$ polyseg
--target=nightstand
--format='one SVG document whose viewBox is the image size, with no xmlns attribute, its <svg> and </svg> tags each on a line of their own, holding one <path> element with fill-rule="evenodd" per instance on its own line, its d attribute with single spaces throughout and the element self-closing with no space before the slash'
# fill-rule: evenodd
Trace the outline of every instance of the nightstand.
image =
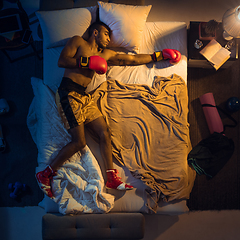
<svg viewBox="0 0 240 240">
<path fill-rule="evenodd" d="M 194 46 L 195 41 L 200 38 L 199 37 L 199 26 L 200 22 L 190 22 L 190 25 L 188 29 L 188 67 L 205 68 L 213 68 L 211 64 L 199 53 L 201 49 L 205 47 L 210 40 L 200 40 L 203 42 L 203 46 L 199 49 L 196 49 Z M 230 66 L 238 59 L 239 43 L 238 39 L 234 39 L 235 42 L 233 47 L 230 49 L 231 53 L 230 59 L 222 65 L 220 69 L 223 68 L 227 68 Z M 223 31 L 222 27 L 222 23 L 219 23 L 219 26 L 216 33 L 216 39 L 222 46 L 226 45 L 228 41 L 225 40 L 222 36 Z"/>
<path fill-rule="evenodd" d="M 23 42 L 23 37 L 25 33 L 26 30 L 30 30 L 28 17 L 26 13 L 23 9 L 13 8 L 8 8 L 0 11 L 0 17 L 10 16 L 15 15 L 19 15 L 20 20 L 22 28 L 20 31 L 15 32 L 13 39 L 10 40 L 3 36 L 0 36 L 0 49 L 7 57 L 11 63 L 21 59 L 25 57 L 29 56 L 29 53 L 28 55 L 19 57 L 15 59 L 12 59 L 9 55 L 7 51 L 19 50 L 28 47 L 29 45 L 31 46 L 33 50 L 33 54 L 38 56 L 37 57 L 41 60 L 43 58 L 39 56 L 39 55 L 33 43 L 34 41 L 31 35 L 30 38 L 28 42 Z M 19 6 L 21 7 L 20 3 L 19 1 Z"/>
</svg>

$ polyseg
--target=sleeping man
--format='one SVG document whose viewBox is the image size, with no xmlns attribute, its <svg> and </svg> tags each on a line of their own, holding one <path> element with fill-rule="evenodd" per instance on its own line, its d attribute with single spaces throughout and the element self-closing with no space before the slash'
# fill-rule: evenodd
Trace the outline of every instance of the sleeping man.
<svg viewBox="0 0 240 240">
<path fill-rule="evenodd" d="M 84 128 L 86 127 L 98 137 L 102 156 L 105 164 L 107 175 L 106 187 L 111 189 L 124 190 L 132 189 L 133 187 L 121 181 L 117 175 L 117 171 L 113 166 L 112 156 L 111 137 L 109 129 L 102 115 L 97 106 L 93 101 L 90 94 L 85 91 L 88 85 L 91 81 L 95 72 L 98 74 L 104 74 L 107 70 L 108 65 L 129 66 L 147 64 L 151 62 L 158 61 L 169 58 L 171 63 L 176 63 L 180 61 L 181 55 L 177 50 L 167 49 L 151 54 L 138 54 L 134 55 L 120 54 L 112 50 L 106 48 L 110 41 L 111 31 L 108 26 L 101 22 L 94 22 L 89 29 L 89 37 L 87 41 L 79 36 L 74 36 L 67 42 L 60 55 L 58 62 L 58 66 L 65 69 L 63 78 L 56 94 L 56 101 L 60 115 L 71 136 L 71 141 L 59 151 L 59 153 L 46 169 L 36 174 L 37 181 L 40 187 L 46 195 L 52 198 L 53 194 L 51 188 L 51 182 L 54 175 L 58 168 L 63 165 L 66 160 L 79 151 L 83 154 L 86 152 L 86 141 Z"/>
</svg>

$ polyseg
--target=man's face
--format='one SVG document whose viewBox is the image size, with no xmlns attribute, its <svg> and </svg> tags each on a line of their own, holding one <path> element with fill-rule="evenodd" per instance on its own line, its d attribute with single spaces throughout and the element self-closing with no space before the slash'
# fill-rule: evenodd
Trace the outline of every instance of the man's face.
<svg viewBox="0 0 240 240">
<path fill-rule="evenodd" d="M 96 41 L 99 47 L 102 48 L 106 48 L 108 45 L 110 41 L 109 31 L 104 27 L 102 25 L 100 32 L 99 30 L 98 34 L 96 38 Z"/>
</svg>

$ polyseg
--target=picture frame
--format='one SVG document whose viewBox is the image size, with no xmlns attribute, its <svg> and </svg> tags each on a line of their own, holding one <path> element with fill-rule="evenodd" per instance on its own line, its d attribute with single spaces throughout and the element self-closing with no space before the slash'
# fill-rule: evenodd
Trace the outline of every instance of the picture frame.
<svg viewBox="0 0 240 240">
<path fill-rule="evenodd" d="M 199 27 L 199 39 L 202 40 L 211 40 L 215 38 L 216 38 L 216 29 L 214 32 L 210 33 L 206 33 L 206 31 L 205 30 L 208 22 L 200 22 Z"/>
</svg>

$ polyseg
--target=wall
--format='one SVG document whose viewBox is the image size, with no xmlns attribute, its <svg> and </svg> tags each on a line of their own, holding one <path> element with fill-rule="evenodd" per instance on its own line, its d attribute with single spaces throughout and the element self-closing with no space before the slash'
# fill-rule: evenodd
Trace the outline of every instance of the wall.
<svg viewBox="0 0 240 240">
<path fill-rule="evenodd" d="M 153 6 L 151 10 L 147 21 L 182 21 L 188 24 L 190 20 L 191 21 L 208 21 L 214 19 L 221 22 L 223 14 L 230 8 L 240 5 L 240 0 L 202 0 L 198 1 L 186 0 L 145 0 L 145 5 L 151 5 Z"/>
</svg>

